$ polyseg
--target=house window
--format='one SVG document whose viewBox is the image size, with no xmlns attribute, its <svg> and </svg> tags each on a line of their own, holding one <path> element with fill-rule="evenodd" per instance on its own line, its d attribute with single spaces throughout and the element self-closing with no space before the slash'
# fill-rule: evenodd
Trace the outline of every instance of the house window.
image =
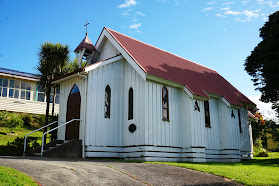
<svg viewBox="0 0 279 186">
<path fill-rule="evenodd" d="M 55 103 L 58 104 L 59 104 L 60 92 L 60 87 L 58 87 L 56 88 L 55 97 Z"/>
<path fill-rule="evenodd" d="M 162 113 L 163 119 L 161 120 L 165 121 L 169 121 L 169 102 L 168 95 L 168 91 L 166 87 L 167 86 L 163 86 L 162 91 Z"/>
<path fill-rule="evenodd" d="M 238 115 L 239 125 L 240 133 L 242 133 L 241 120 L 240 110 L 238 108 Z"/>
<path fill-rule="evenodd" d="M 109 119 L 110 117 L 110 113 L 111 103 L 110 105 L 111 101 L 111 90 L 109 85 L 107 85 L 105 89 L 105 104 L 104 113 L 104 117 Z"/>
<path fill-rule="evenodd" d="M 42 86 L 38 85 L 37 96 L 37 101 L 41 102 L 45 102 L 45 94 Z"/>
<path fill-rule="evenodd" d="M 210 127 L 210 114 L 209 105 L 209 101 L 204 101 L 204 106 L 205 120 L 205 127 Z"/>
<path fill-rule="evenodd" d="M 128 103 L 128 120 L 132 120 L 133 118 L 133 89 L 132 86 L 129 90 Z"/>
<path fill-rule="evenodd" d="M 37 96 L 37 101 L 40 102 L 46 102 L 46 96 L 44 91 L 42 87 L 42 85 L 41 87 L 38 83 Z M 60 88 L 58 88 L 60 87 L 56 88 L 55 96 L 55 100 L 54 98 L 56 104 L 59 104 Z M 54 89 L 52 89 L 50 95 L 50 103 L 53 103 L 54 93 Z"/>
<path fill-rule="evenodd" d="M 30 100 L 31 98 L 31 84 L 27 82 L 22 81 L 12 80 L 1 78 L 0 79 L 0 96 L 2 97 L 6 97 L 13 98 Z"/>
</svg>

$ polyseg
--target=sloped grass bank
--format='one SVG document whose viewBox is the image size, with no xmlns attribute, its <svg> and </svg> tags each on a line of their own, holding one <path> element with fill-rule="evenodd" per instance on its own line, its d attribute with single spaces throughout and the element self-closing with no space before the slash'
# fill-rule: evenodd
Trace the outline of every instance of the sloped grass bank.
<svg viewBox="0 0 279 186">
<path fill-rule="evenodd" d="M 186 168 L 200 171 L 225 177 L 247 185 L 279 185 L 279 152 L 272 152 L 274 153 L 269 153 L 269 157 L 257 157 L 252 160 L 244 161 L 240 163 L 183 163 L 161 162 L 147 162 L 150 163 L 161 164 L 165 164 L 182 167 Z"/>
<path fill-rule="evenodd" d="M 20 185 L 29 186 L 38 186 L 38 183 L 37 183 L 30 177 L 25 174 L 11 168 L 6 167 L 2 166 L 0 166 L 0 185 L 7 186 L 13 185 L 14 186 L 22 186 Z"/>
<path fill-rule="evenodd" d="M 10 132 L 9 128 L 5 127 L 0 127 L 0 155 L 12 155 L 14 154 L 10 154 L 8 148 L 7 144 L 13 142 L 17 137 L 22 138 L 24 138 L 25 135 L 31 132 L 36 129 L 30 129 L 26 127 L 20 128 L 15 129 L 14 132 L 17 135 L 10 134 Z M 38 131 L 34 133 L 28 136 L 37 139 L 37 144 L 38 142 L 40 146 L 41 144 L 43 132 L 42 131 Z M 47 138 L 47 144 L 50 140 L 50 136 L 48 133 Z M 23 148 L 23 143 L 22 145 L 21 145 L 23 150 Z M 23 151 L 22 149 L 22 153 Z"/>
<path fill-rule="evenodd" d="M 14 130 L 15 135 L 10 135 L 10 130 L 6 127 L 0 127 L 0 146 L 3 146 L 7 145 L 8 142 L 12 142 L 13 141 L 18 137 L 23 137 L 30 132 L 31 132 L 36 129 L 19 128 Z M 42 131 L 38 131 L 30 135 L 30 137 L 37 137 L 39 141 L 41 138 L 43 133 Z"/>
</svg>

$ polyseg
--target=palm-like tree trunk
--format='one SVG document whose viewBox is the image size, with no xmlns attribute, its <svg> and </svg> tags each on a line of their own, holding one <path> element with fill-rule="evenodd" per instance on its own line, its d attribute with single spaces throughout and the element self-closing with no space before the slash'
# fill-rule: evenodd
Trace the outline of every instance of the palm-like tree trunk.
<svg viewBox="0 0 279 186">
<path fill-rule="evenodd" d="M 51 122 L 54 122 L 55 119 L 54 118 L 55 102 L 56 88 L 53 88 L 54 90 L 53 98 L 52 103 L 52 109 Z M 52 131 L 51 134 L 51 141 L 53 141 L 57 139 L 57 129 L 56 131 Z M 57 127 L 57 124 L 54 124 L 52 128 Z"/>
<path fill-rule="evenodd" d="M 69 59 L 69 49 L 68 45 L 57 44 L 53 43 L 46 42 L 40 46 L 40 51 L 38 54 L 39 58 L 39 62 L 37 66 L 36 65 L 36 70 L 40 73 L 36 76 L 41 80 L 39 80 L 39 84 L 44 90 L 46 95 L 47 101 L 45 120 L 45 126 L 48 124 L 49 118 L 50 102 L 51 84 L 51 80 L 54 78 L 59 76 L 63 74 L 63 68 L 66 66 Z M 48 130 L 45 127 L 44 131 L 45 132 Z"/>
<path fill-rule="evenodd" d="M 46 96 L 47 100 L 46 98 L 47 103 L 46 107 L 45 122 L 45 127 L 48 123 L 49 115 L 50 99 L 51 85 L 50 81 L 47 86 Z M 48 127 L 44 128 L 44 132 L 47 132 L 47 128 Z M 46 138 L 44 141 L 44 144 L 46 144 Z"/>
</svg>

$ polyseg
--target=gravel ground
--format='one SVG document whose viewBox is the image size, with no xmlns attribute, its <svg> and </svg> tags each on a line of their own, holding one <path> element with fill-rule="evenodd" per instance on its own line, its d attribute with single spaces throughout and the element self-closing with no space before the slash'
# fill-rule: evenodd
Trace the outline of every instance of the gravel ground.
<svg viewBox="0 0 279 186">
<path fill-rule="evenodd" d="M 209 174 L 173 166 L 156 164 L 134 163 L 118 161 L 107 161 L 87 159 L 69 159 L 51 158 L 29 157 L 0 157 L 0 165 L 13 168 L 25 173 L 43 185 L 161 185 L 236 185 L 236 184 L 227 179 Z"/>
</svg>

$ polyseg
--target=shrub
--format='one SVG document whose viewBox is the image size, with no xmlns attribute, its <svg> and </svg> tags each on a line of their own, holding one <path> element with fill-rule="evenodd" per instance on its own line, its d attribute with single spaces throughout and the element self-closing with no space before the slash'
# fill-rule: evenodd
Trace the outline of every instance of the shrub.
<svg viewBox="0 0 279 186">
<path fill-rule="evenodd" d="M 34 123 L 32 122 L 33 118 L 32 120 L 32 115 L 30 114 L 22 114 L 22 120 L 24 121 L 23 125 L 25 126 L 32 127 L 31 123 Z"/>
<path fill-rule="evenodd" d="M 12 117 L 17 116 L 19 121 L 19 117 L 24 121 L 23 125 L 29 128 L 39 128 L 43 126 L 44 126 L 45 115 L 39 114 L 20 113 L 13 113 L 5 111 L 0 111 L 0 126 L 4 126 L 9 127 L 7 126 L 11 123 L 8 124 L 8 120 Z M 49 122 L 50 124 L 50 121 Z"/>
<path fill-rule="evenodd" d="M 0 111 L 0 126 L 4 126 L 6 123 L 6 122 L 9 118 L 11 113 L 4 111 Z"/>
<path fill-rule="evenodd" d="M 6 123 L 6 126 L 9 128 L 12 133 L 14 129 L 17 128 L 21 128 L 23 126 L 24 122 L 21 117 L 20 114 L 12 113 L 11 114 L 9 118 Z"/>
<path fill-rule="evenodd" d="M 267 157 L 268 155 L 267 151 L 263 148 L 262 141 L 260 140 L 256 140 L 253 148 L 254 152 L 254 156 L 257 157 Z"/>
<path fill-rule="evenodd" d="M 6 150 L 5 155 L 17 156 L 21 156 L 23 152 L 24 148 L 24 137 L 20 138 L 21 137 L 17 137 L 12 143 L 8 142 L 7 147 L 6 145 Z M 28 151 L 31 151 L 29 150 L 34 149 L 40 146 L 37 142 L 37 138 L 35 137 L 28 137 L 26 141 L 26 151 L 28 155 Z"/>
</svg>

